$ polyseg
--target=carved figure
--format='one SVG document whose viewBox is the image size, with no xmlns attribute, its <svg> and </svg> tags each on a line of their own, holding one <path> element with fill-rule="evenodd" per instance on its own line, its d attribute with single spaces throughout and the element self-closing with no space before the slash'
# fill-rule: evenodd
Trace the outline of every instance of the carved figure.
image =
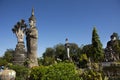
<svg viewBox="0 0 120 80">
<path fill-rule="evenodd" d="M 13 55 L 13 64 L 24 65 L 24 63 L 26 56 L 25 48 L 24 41 L 24 37 L 27 25 L 24 23 L 26 21 L 22 20 L 20 21 L 15 25 L 13 29 L 12 28 L 13 33 L 15 33 L 17 38 L 17 42 L 18 42 L 15 49 L 15 53 Z"/>
<path fill-rule="evenodd" d="M 28 67 L 30 67 L 30 68 L 34 66 L 38 66 L 37 57 L 37 44 L 38 34 L 38 30 L 36 28 L 36 20 L 34 16 L 34 8 L 32 11 L 32 14 L 30 18 L 29 17 L 29 22 L 30 28 L 27 29 L 26 34 L 27 47 L 27 51 L 28 59 L 30 60 L 30 64 L 29 62 Z"/>
<path fill-rule="evenodd" d="M 117 43 L 117 40 L 115 39 L 117 39 L 115 35 L 113 34 L 115 33 L 113 33 L 110 38 L 111 38 L 111 40 L 107 42 L 107 47 L 105 49 L 105 61 L 115 61 L 119 60 L 119 54 L 115 52 L 114 47 Z"/>
<path fill-rule="evenodd" d="M 20 42 L 24 42 L 24 40 L 25 30 L 27 26 L 24 22 L 24 20 L 22 20 L 16 24 L 12 30 L 14 34 L 15 33 L 17 38 L 18 44 Z"/>
</svg>

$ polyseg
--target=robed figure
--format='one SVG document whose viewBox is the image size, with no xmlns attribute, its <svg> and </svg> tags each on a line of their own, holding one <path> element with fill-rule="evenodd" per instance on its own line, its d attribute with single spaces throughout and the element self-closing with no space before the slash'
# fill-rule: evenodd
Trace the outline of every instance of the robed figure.
<svg viewBox="0 0 120 80">
<path fill-rule="evenodd" d="M 26 37 L 27 49 L 27 53 L 28 59 L 27 57 L 28 61 L 28 67 L 30 68 L 36 66 L 38 66 L 37 55 L 37 45 L 38 35 L 38 31 L 36 27 L 36 18 L 34 16 L 34 9 L 32 9 L 32 14 L 30 18 L 29 17 L 29 22 L 30 28 L 27 29 L 26 33 Z"/>
</svg>

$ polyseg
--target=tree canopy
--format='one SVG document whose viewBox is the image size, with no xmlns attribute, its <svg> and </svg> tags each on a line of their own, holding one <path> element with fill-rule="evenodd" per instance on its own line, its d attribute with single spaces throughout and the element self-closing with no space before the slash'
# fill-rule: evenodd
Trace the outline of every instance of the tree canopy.
<svg viewBox="0 0 120 80">
<path fill-rule="evenodd" d="M 92 33 L 92 53 L 93 55 L 92 59 L 96 62 L 96 61 L 99 62 L 97 61 L 102 61 L 104 57 L 104 54 L 101 41 L 100 42 L 99 36 L 95 27 L 94 26 Z"/>
</svg>

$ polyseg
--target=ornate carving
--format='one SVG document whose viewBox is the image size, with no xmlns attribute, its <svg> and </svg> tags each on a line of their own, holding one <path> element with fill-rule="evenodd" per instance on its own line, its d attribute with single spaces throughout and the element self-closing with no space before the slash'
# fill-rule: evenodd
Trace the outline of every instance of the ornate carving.
<svg viewBox="0 0 120 80">
<path fill-rule="evenodd" d="M 15 25 L 13 29 L 12 30 L 14 34 L 15 32 L 17 39 L 18 43 L 23 42 L 25 41 L 23 41 L 25 33 L 25 32 L 27 25 L 23 22 L 25 22 L 23 19 Z"/>
<path fill-rule="evenodd" d="M 24 63 L 26 56 L 25 48 L 24 41 L 24 37 L 27 25 L 23 22 L 26 22 L 22 19 L 19 23 L 18 21 L 17 23 L 12 30 L 14 34 L 15 32 L 17 39 L 18 42 L 16 46 L 14 55 L 13 56 L 13 63 L 16 64 L 21 65 L 25 65 L 22 63 Z"/>
</svg>

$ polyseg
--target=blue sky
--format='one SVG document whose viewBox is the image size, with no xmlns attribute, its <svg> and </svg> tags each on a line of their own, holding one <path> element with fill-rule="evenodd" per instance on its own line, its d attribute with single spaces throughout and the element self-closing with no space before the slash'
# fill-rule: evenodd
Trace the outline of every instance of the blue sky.
<svg viewBox="0 0 120 80">
<path fill-rule="evenodd" d="M 108 40 L 110 40 L 110 36 L 113 32 L 117 32 L 120 36 L 120 0 L 0 0 L 0 56 L 2 56 L 6 50 L 7 49 L 15 49 L 17 43 L 17 39 L 15 35 L 16 34 L 13 34 L 11 30 L 13 27 L 20 19 L 24 19 L 28 25 L 28 19 L 31 15 L 31 11 L 33 6 L 35 10 L 35 14 L 37 21 L 37 27 L 39 32 L 38 47 L 38 56 L 42 56 L 42 54 L 45 50 L 48 47 L 52 47 L 60 43 L 65 43 L 66 36 L 69 40 L 69 42 L 73 42 L 78 44 L 80 47 L 83 43 L 84 45 L 89 44 L 91 44 L 92 30 L 94 26 L 96 26 L 100 39 L 103 45 L 103 47 L 105 47 Z"/>
</svg>

